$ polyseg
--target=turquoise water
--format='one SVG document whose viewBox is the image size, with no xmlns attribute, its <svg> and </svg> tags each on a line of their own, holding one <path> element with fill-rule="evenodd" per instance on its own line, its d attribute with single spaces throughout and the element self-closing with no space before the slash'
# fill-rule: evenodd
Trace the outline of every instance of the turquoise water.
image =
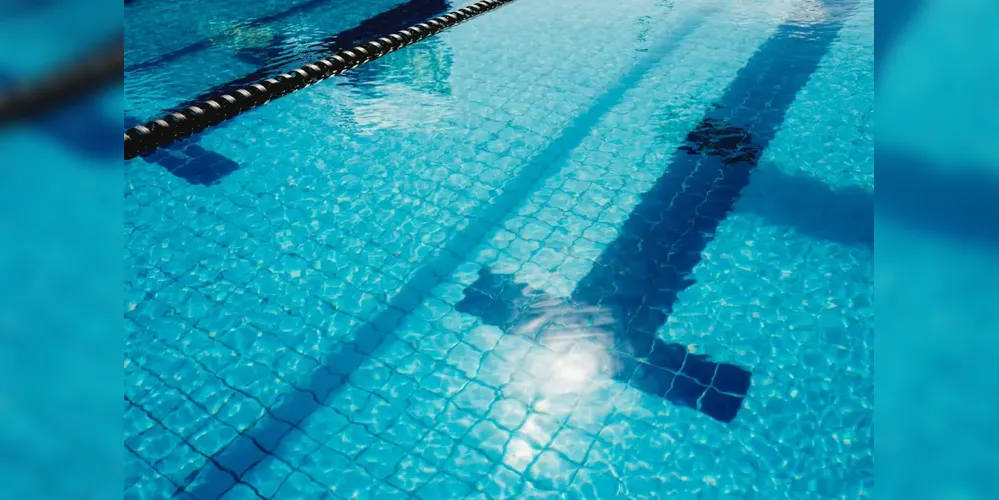
<svg viewBox="0 0 999 500">
<path fill-rule="evenodd" d="M 655 496 L 846 498 L 871 497 L 873 485 L 873 1 L 574 2 L 521 0 L 345 75 L 288 96 L 161 153 L 127 163 L 125 177 L 125 498 L 403 498 L 641 498 Z M 126 116 L 143 120 L 263 67 L 295 67 L 332 33 L 366 33 L 439 10 L 442 2 L 305 2 L 298 13 L 282 14 L 284 2 L 227 2 L 214 21 L 187 21 L 185 3 L 136 2 L 126 8 Z M 189 27 L 170 37 L 132 33 L 146 17 Z"/>
</svg>

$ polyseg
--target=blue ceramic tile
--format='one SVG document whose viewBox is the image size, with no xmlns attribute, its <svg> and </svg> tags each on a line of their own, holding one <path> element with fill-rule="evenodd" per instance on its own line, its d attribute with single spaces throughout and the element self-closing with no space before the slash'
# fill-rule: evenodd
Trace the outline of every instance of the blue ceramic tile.
<svg viewBox="0 0 999 500">
<path fill-rule="evenodd" d="M 840 0 L 759 5 L 579 0 L 572 6 L 522 0 L 262 107 L 143 159 L 129 161 L 125 173 L 125 498 L 466 498 L 574 498 L 855 496 L 872 484 L 872 232 L 867 217 L 873 205 L 873 1 Z M 471 2 L 435 0 L 221 2 L 222 16 L 190 22 L 191 1 L 176 2 L 135 2 L 126 7 L 126 30 L 134 35 L 126 53 L 126 115 L 143 120 L 216 91 L 251 82 Z M 171 36 L 141 34 L 151 18 Z"/>
<path fill-rule="evenodd" d="M 451 498 L 460 498 L 471 491 L 471 486 L 448 474 L 441 473 L 436 476 L 419 488 L 416 492 L 416 497 L 422 499 Z"/>
</svg>

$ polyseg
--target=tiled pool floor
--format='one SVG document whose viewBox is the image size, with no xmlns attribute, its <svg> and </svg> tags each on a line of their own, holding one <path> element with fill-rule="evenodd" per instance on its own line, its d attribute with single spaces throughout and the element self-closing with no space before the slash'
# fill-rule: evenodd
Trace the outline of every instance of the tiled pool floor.
<svg viewBox="0 0 999 500">
<path fill-rule="evenodd" d="M 872 495 L 873 336 L 871 192 L 873 188 L 873 3 L 821 2 L 631 2 L 619 5 L 583 0 L 566 10 L 559 2 L 523 0 L 374 63 L 367 78 L 335 80 L 285 97 L 153 159 L 131 161 L 126 168 L 125 404 L 126 498 L 372 498 L 642 498 L 667 495 L 756 498 L 856 498 Z M 749 372 L 751 384 L 731 423 L 722 422 L 701 396 L 724 384 L 716 375 L 698 380 L 693 355 Z M 127 77 L 128 115 L 145 117 L 192 96 Z M 192 182 L 164 166 L 214 154 L 237 165 L 209 182 Z M 158 75 L 234 56 L 221 50 L 162 65 Z M 674 369 L 668 374 L 643 366 L 620 375 L 633 356 Z M 688 391 L 668 393 L 679 381 L 694 381 Z M 652 343 L 677 350 L 634 352 Z M 475 291 L 497 291 L 495 298 L 475 300 Z"/>
</svg>

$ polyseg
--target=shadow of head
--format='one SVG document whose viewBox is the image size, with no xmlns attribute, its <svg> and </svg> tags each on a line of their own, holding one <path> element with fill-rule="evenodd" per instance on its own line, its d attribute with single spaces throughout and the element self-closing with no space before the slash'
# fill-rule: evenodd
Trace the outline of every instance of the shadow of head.
<svg viewBox="0 0 999 500">
<path fill-rule="evenodd" d="M 723 163 L 727 165 L 738 163 L 756 164 L 762 152 L 762 148 L 754 143 L 750 134 L 746 129 L 731 125 L 718 118 L 707 117 L 694 130 L 689 133 L 684 144 L 677 149 L 695 155 L 706 155 L 720 157 Z"/>
</svg>

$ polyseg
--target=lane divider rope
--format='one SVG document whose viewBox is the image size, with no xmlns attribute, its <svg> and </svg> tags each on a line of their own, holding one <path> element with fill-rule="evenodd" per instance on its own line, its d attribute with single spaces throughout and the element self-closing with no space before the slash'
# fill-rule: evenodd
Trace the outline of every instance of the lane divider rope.
<svg viewBox="0 0 999 500">
<path fill-rule="evenodd" d="M 473 4 L 392 34 L 336 53 L 327 59 L 322 59 L 281 75 L 260 81 L 142 125 L 133 126 L 124 133 L 124 159 L 128 160 L 149 153 L 290 93 L 307 87 L 437 34 L 445 30 L 517 0 L 482 0 Z"/>
<path fill-rule="evenodd" d="M 112 40 L 93 52 L 63 64 L 58 72 L 49 74 L 39 80 L 18 84 L 8 90 L 0 89 L 0 125 L 6 124 L 42 115 L 95 91 L 121 81 L 124 64 L 123 34 L 118 33 Z"/>
</svg>

